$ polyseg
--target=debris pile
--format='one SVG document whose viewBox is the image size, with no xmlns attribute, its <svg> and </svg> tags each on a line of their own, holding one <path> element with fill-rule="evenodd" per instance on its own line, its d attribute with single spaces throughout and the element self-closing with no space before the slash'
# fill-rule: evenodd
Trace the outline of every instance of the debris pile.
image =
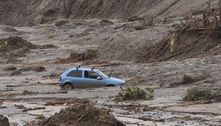
<svg viewBox="0 0 221 126">
<path fill-rule="evenodd" d="M 30 50 L 31 49 L 44 49 L 49 48 L 53 48 L 57 47 L 53 45 L 48 44 L 50 45 L 35 45 L 25 40 L 21 37 L 15 36 L 16 37 L 11 37 L 11 36 L 7 38 L 0 39 L 0 57 L 2 57 L 9 60 L 8 61 L 8 62 L 12 62 L 16 61 L 16 58 L 20 57 L 24 57 Z"/>
<path fill-rule="evenodd" d="M 0 51 L 3 52 L 7 52 L 23 48 L 32 49 L 36 48 L 36 45 L 31 44 L 33 43 L 28 42 L 20 37 L 16 37 L 18 36 L 14 37 L 10 37 L 2 39 L 0 39 Z"/>
<path fill-rule="evenodd" d="M 4 115 L 0 115 L 0 126 L 10 126 L 8 118 L 3 116 Z"/>
<path fill-rule="evenodd" d="M 221 48 L 220 44 L 221 36 L 221 18 L 220 13 L 221 15 L 221 9 L 217 8 L 211 8 L 209 7 L 203 10 L 196 12 L 191 12 L 189 17 L 179 21 L 181 22 L 181 23 L 174 26 L 176 30 L 174 31 L 165 38 L 162 42 L 152 45 L 147 45 L 143 47 L 137 55 L 137 62 L 150 62 L 170 60 L 177 59 L 181 59 L 181 60 L 189 58 L 198 57 L 202 57 L 210 55 L 216 55 L 221 54 L 220 48 Z"/>
<path fill-rule="evenodd" d="M 37 125 L 40 126 L 124 126 L 124 124 L 123 124 L 117 120 L 116 119 L 114 116 L 110 115 L 110 111 L 106 109 L 101 108 L 97 108 L 91 104 L 90 103 L 86 104 L 83 104 L 79 103 L 81 104 L 76 104 L 63 110 L 62 110 L 49 118 L 42 121 Z"/>
</svg>

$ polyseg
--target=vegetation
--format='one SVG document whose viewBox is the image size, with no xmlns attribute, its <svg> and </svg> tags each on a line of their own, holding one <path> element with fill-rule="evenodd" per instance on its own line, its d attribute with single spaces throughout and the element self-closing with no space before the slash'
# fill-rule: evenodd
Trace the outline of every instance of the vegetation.
<svg viewBox="0 0 221 126">
<path fill-rule="evenodd" d="M 186 96 L 185 95 L 184 100 L 188 101 L 192 101 L 207 100 L 211 100 L 217 97 L 220 97 L 221 95 L 221 89 L 218 89 L 214 90 L 216 89 L 202 88 L 195 87 L 193 88 L 188 89 Z"/>
<path fill-rule="evenodd" d="M 119 101 L 135 100 L 149 100 L 153 99 L 154 95 L 154 89 L 150 88 L 140 89 L 142 88 L 134 87 L 130 87 L 128 88 L 124 91 L 119 93 L 119 94 L 120 95 L 116 96 L 116 100 Z"/>
</svg>

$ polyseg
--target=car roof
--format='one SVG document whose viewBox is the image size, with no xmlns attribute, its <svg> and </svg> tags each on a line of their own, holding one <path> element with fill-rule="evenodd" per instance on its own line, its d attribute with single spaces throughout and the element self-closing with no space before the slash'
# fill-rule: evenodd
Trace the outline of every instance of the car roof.
<svg viewBox="0 0 221 126">
<path fill-rule="evenodd" d="M 78 70 L 87 71 L 91 71 L 92 69 L 93 68 L 81 67 L 71 67 L 73 68 L 68 69 L 72 71 L 73 70 Z M 98 71 L 98 69 L 94 68 L 93 69 L 93 70 Z"/>
</svg>

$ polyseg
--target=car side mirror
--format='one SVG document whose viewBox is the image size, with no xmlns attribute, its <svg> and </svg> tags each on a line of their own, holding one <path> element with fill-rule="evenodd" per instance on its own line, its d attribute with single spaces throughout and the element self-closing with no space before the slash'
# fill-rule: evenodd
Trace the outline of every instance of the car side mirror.
<svg viewBox="0 0 221 126">
<path fill-rule="evenodd" d="M 102 80 L 102 78 L 101 77 L 97 77 L 97 80 Z"/>
</svg>

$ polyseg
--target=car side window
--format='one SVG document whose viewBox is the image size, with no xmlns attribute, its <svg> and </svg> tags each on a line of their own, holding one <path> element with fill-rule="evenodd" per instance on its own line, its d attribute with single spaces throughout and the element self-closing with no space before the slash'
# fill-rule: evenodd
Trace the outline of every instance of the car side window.
<svg viewBox="0 0 221 126">
<path fill-rule="evenodd" d="M 85 78 L 96 79 L 98 78 L 96 77 L 100 77 L 99 76 L 96 72 L 92 71 L 85 71 L 84 74 L 85 74 Z"/>
<path fill-rule="evenodd" d="M 82 71 L 80 70 L 74 70 L 70 72 L 66 75 L 68 76 L 71 77 L 82 77 Z"/>
</svg>

